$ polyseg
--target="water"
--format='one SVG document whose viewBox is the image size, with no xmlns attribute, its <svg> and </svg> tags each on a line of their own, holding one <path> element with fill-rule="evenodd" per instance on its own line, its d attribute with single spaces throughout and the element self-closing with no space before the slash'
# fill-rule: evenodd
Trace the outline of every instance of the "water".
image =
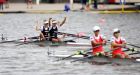
<svg viewBox="0 0 140 75">
<path fill-rule="evenodd" d="M 58 47 L 51 47 L 47 46 L 45 47 L 41 47 L 35 44 L 25 44 L 18 46 L 14 46 L 18 44 L 5 43 L 7 44 L 0 44 L 0 75 L 110 75 L 108 74 L 115 75 L 139 75 L 140 71 L 140 67 L 139 64 L 134 63 L 130 65 L 116 65 L 110 64 L 102 65 L 98 65 L 87 63 L 77 62 L 71 63 L 69 60 L 54 62 L 54 59 L 49 57 L 47 53 L 49 51 L 53 54 L 71 54 L 80 49 L 87 49 L 83 47 L 62 46 Z M 108 39 L 112 36 L 112 32 L 113 28 L 118 28 L 120 29 L 122 34 L 121 35 L 125 37 L 127 41 L 131 43 L 139 46 L 140 44 L 140 40 L 139 38 L 140 34 L 139 29 L 140 31 L 140 14 L 136 13 L 132 14 L 93 14 L 89 12 L 68 12 L 70 13 L 52 14 L 7 14 L 0 16 L 0 34 L 4 34 L 4 35 L 8 40 L 15 39 L 23 38 L 25 36 L 36 36 L 40 33 L 35 30 L 36 21 L 39 21 L 40 25 L 42 25 L 42 21 L 51 17 L 60 21 L 62 21 L 63 17 L 67 16 L 67 22 L 58 30 L 61 31 L 71 33 L 76 33 L 83 32 L 87 35 L 91 35 L 92 33 L 92 27 L 96 25 L 100 26 L 102 30 L 101 31 L 106 37 Z M 89 40 L 76 39 L 76 41 L 81 42 L 89 42 Z M 140 56 L 139 54 L 136 56 Z"/>
</svg>

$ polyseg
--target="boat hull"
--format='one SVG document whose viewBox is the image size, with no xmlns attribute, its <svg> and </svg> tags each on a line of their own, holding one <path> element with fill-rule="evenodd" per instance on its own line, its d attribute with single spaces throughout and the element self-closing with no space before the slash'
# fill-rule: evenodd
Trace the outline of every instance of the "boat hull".
<svg viewBox="0 0 140 75">
<path fill-rule="evenodd" d="M 68 60 L 72 62 L 82 62 L 83 63 L 88 62 L 89 63 L 98 65 L 109 64 L 124 65 L 125 65 L 140 64 L 140 61 L 138 61 L 140 58 L 135 59 L 137 58 L 130 58 L 132 59 L 128 58 L 123 58 L 125 59 L 119 58 L 113 58 L 106 56 L 94 56 L 90 55 L 86 57 L 82 55 L 76 55 L 69 58 L 66 58 L 67 57 L 69 56 L 67 55 L 54 55 L 49 57 L 53 57 L 61 60 L 61 59 L 65 58 L 67 59 L 64 60 Z"/>
</svg>

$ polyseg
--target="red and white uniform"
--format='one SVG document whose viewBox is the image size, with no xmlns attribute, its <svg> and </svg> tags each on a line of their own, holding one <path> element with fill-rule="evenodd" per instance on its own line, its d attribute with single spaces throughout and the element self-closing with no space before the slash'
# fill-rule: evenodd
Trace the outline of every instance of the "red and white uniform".
<svg viewBox="0 0 140 75">
<path fill-rule="evenodd" d="M 90 37 L 91 42 L 93 42 L 93 41 L 97 43 L 102 43 L 105 38 L 103 35 L 97 35 L 99 36 L 94 36 Z M 102 45 L 98 46 L 97 46 L 93 44 L 92 45 L 93 49 L 92 50 L 93 55 L 97 55 L 95 54 L 98 53 L 104 52 L 103 47 Z"/>
<path fill-rule="evenodd" d="M 126 56 L 126 54 L 122 51 L 122 47 L 112 46 L 111 47 L 113 51 L 112 52 L 113 57 L 115 57 L 117 55 Z M 113 37 L 111 38 L 111 42 L 113 42 L 117 44 L 121 44 L 126 42 L 126 40 L 122 37 L 117 38 Z"/>
</svg>

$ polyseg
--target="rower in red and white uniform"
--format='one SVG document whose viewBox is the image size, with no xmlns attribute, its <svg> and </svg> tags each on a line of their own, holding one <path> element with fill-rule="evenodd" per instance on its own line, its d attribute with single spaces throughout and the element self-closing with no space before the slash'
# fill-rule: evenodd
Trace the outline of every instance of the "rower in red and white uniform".
<svg viewBox="0 0 140 75">
<path fill-rule="evenodd" d="M 117 58 L 115 57 L 126 58 L 129 56 L 125 54 L 122 50 L 122 48 L 126 47 L 126 40 L 122 37 L 120 35 L 120 30 L 117 28 L 113 30 L 113 37 L 111 37 L 111 47 L 112 53 L 112 57 Z"/>
<path fill-rule="evenodd" d="M 94 26 L 93 29 L 94 33 L 93 36 L 90 37 L 93 50 L 93 52 L 92 50 L 93 55 L 98 56 L 99 54 L 104 55 L 105 55 L 103 47 L 104 44 L 106 44 L 105 36 L 101 35 L 100 32 L 100 27 L 98 26 Z"/>
</svg>

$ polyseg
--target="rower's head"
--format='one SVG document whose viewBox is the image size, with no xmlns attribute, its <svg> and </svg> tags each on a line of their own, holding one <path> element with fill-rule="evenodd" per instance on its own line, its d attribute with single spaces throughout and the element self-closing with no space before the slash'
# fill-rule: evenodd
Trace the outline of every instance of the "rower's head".
<svg viewBox="0 0 140 75">
<path fill-rule="evenodd" d="M 52 26 L 56 26 L 58 22 L 55 20 L 52 21 Z"/>
<path fill-rule="evenodd" d="M 94 34 L 97 36 L 98 36 L 100 31 L 100 27 L 98 26 L 94 26 L 93 29 Z"/>
<path fill-rule="evenodd" d="M 49 23 L 46 19 L 44 22 L 44 26 L 48 26 L 49 24 Z"/>
<path fill-rule="evenodd" d="M 114 28 L 116 29 L 113 29 L 113 35 L 117 38 L 118 38 L 120 34 L 120 30 L 118 28 Z"/>
</svg>

